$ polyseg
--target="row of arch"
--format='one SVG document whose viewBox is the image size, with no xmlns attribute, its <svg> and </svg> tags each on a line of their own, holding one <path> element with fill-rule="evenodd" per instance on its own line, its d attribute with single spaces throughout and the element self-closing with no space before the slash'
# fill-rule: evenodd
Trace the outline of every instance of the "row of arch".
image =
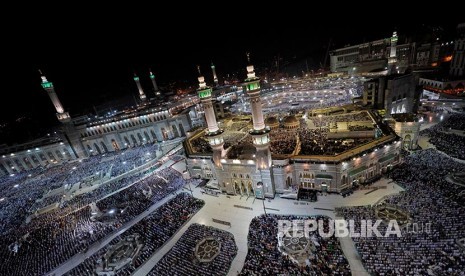
<svg viewBox="0 0 465 276">
<path fill-rule="evenodd" d="M 405 93 L 402 94 L 404 95 L 398 95 L 397 97 L 395 96 L 392 97 L 392 102 L 393 102 L 407 98 L 407 94 Z"/>
<path fill-rule="evenodd" d="M 108 133 L 114 131 L 121 130 L 139 125 L 147 124 L 152 123 L 159 121 L 166 120 L 167 118 L 166 113 L 161 115 L 152 117 L 139 117 L 136 119 L 127 120 L 123 120 L 118 122 L 100 126 L 88 128 L 86 132 L 81 133 L 81 138 Z"/>
<path fill-rule="evenodd" d="M 400 104 L 396 106 L 393 106 L 391 109 L 391 114 L 404 113 L 406 113 L 406 107 L 405 103 L 401 105 Z"/>
<path fill-rule="evenodd" d="M 145 129 L 142 131 L 130 134 L 123 134 L 120 142 L 116 141 L 115 139 L 111 139 L 109 146 L 103 141 L 95 141 L 91 143 L 86 144 L 87 150 L 90 154 L 100 154 L 111 151 L 119 150 L 123 148 L 139 146 L 145 144 L 149 142 L 155 142 L 160 141 L 156 134 L 154 129 Z M 174 138 L 185 136 L 185 131 L 183 126 L 180 122 L 178 127 L 175 125 L 171 125 L 171 133 L 164 128 L 160 128 L 162 136 L 160 140 L 165 141 Z"/>
<path fill-rule="evenodd" d="M 356 175 L 350 177 L 345 174 L 341 176 L 341 183 L 340 181 L 341 186 L 347 185 L 352 180 L 363 180 L 372 178 L 377 176 L 386 170 L 391 163 L 391 162 L 385 166 L 381 166 L 380 163 L 375 162 L 368 164 L 367 168 L 363 171 Z M 305 172 L 299 174 L 300 182 L 301 186 L 311 188 L 315 188 L 315 173 Z M 286 189 L 291 187 L 295 184 L 291 176 L 287 176 L 285 181 Z M 399 156 L 397 153 L 394 158 L 394 163 L 399 162 Z"/>
<path fill-rule="evenodd" d="M 442 89 L 447 90 L 458 89 L 462 89 L 464 88 L 464 84 L 462 82 L 458 82 L 454 88 L 451 83 L 448 83 L 444 88 L 443 85 L 445 83 L 440 82 L 430 81 L 423 81 L 423 85 L 427 86 L 431 88 Z"/>
<path fill-rule="evenodd" d="M 239 181 L 234 181 L 233 183 L 234 187 L 234 191 L 236 195 L 249 196 L 254 196 L 254 191 L 251 180 L 245 183 L 244 181 L 237 182 Z"/>
<path fill-rule="evenodd" d="M 10 158 L 4 160 L 0 163 L 3 167 L 8 173 L 13 173 L 31 169 L 41 166 L 44 166 L 52 163 L 65 161 L 73 159 L 73 157 L 66 147 L 59 149 L 51 150 L 29 153 L 24 157 Z"/>
</svg>

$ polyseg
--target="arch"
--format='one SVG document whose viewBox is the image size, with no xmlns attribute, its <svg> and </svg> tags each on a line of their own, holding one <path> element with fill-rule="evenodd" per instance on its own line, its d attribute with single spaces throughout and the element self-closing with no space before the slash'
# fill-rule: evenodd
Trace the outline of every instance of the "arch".
<svg viewBox="0 0 465 276">
<path fill-rule="evenodd" d="M 140 142 L 140 144 L 143 144 L 144 143 L 143 138 L 140 132 L 139 133 L 138 131 L 137 136 Z"/>
<path fill-rule="evenodd" d="M 179 124 L 179 128 L 181 135 L 182 136 L 186 136 L 185 133 L 185 131 L 183 126 L 180 122 Z"/>
<path fill-rule="evenodd" d="M 163 140 L 168 140 L 168 135 L 166 130 L 164 130 L 166 129 L 162 127 L 161 130 L 161 132 L 163 136 Z"/>
<path fill-rule="evenodd" d="M 342 182 L 343 186 L 345 184 L 347 184 L 347 179 L 346 175 L 343 175 L 342 178 Z"/>
<path fill-rule="evenodd" d="M 52 152 L 47 152 L 47 156 L 48 155 L 50 160 L 55 160 L 55 158 Z"/>
<path fill-rule="evenodd" d="M 29 158 L 25 157 L 24 156 L 23 160 L 27 167 L 26 169 L 30 169 L 34 168 L 33 164 L 29 161 Z"/>
<path fill-rule="evenodd" d="M 286 188 L 288 188 L 292 186 L 292 179 L 289 175 L 286 179 Z"/>
<path fill-rule="evenodd" d="M 150 130 L 153 140 L 156 141 L 157 139 L 156 135 L 154 131 L 155 130 Z"/>
<path fill-rule="evenodd" d="M 71 155 L 67 148 L 65 148 L 63 149 L 63 153 L 65 157 L 65 158 L 70 159 L 71 159 Z"/>
<path fill-rule="evenodd" d="M 47 162 L 48 164 L 48 160 L 43 152 L 39 154 L 40 159 L 44 162 Z"/>
<path fill-rule="evenodd" d="M 93 150 L 89 144 L 85 145 L 87 146 L 87 150 L 88 150 L 90 154 L 91 152 L 92 154 Z"/>
<path fill-rule="evenodd" d="M 94 147 L 97 151 L 99 155 L 100 154 L 102 153 L 100 148 L 98 147 L 97 143 L 94 142 Z"/>
<path fill-rule="evenodd" d="M 130 135 L 130 136 L 133 142 L 133 146 L 136 146 L 137 145 L 137 141 L 133 134 Z"/>
<path fill-rule="evenodd" d="M 119 147 L 115 139 L 111 139 L 111 145 L 112 145 L 114 150 L 116 151 L 119 150 Z"/>
<path fill-rule="evenodd" d="M 26 169 L 22 164 L 19 159 L 15 159 L 14 162 L 15 160 L 14 164 L 15 162 L 17 169 L 18 167 L 18 171 L 26 170 Z"/>
<path fill-rule="evenodd" d="M 148 131 L 144 131 L 144 135 L 147 141 L 151 141 L 150 137 L 147 132 Z"/>
<path fill-rule="evenodd" d="M 238 185 L 237 181 L 234 181 L 234 188 L 235 194 L 240 194 L 240 189 Z"/>
<path fill-rule="evenodd" d="M 251 182 L 250 181 L 247 183 L 248 193 L 249 195 L 253 195 L 254 193 L 253 187 Z"/>
<path fill-rule="evenodd" d="M 180 136 L 179 135 L 179 134 L 176 126 L 174 125 L 172 125 L 173 134 L 175 138 Z"/>
<path fill-rule="evenodd" d="M 406 103 L 402 104 L 400 111 L 400 113 L 406 113 L 406 108 L 405 104 Z"/>
<path fill-rule="evenodd" d="M 30 157 L 32 162 L 35 166 L 40 166 L 40 162 L 39 161 L 35 155 L 31 155 Z"/>
<path fill-rule="evenodd" d="M 104 152 L 108 152 L 108 150 L 105 143 L 103 141 L 99 142 L 101 143 L 102 151 Z"/>
<path fill-rule="evenodd" d="M 57 157 L 61 159 L 62 161 L 64 158 L 60 150 L 56 150 L 55 152 Z"/>
<path fill-rule="evenodd" d="M 321 191 L 323 192 L 327 192 L 328 190 L 328 184 L 326 182 L 322 182 L 320 186 L 321 186 Z"/>
<path fill-rule="evenodd" d="M 130 146 L 130 142 L 128 138 L 125 136 L 124 135 L 125 147 L 125 148 L 129 146 Z"/>
</svg>

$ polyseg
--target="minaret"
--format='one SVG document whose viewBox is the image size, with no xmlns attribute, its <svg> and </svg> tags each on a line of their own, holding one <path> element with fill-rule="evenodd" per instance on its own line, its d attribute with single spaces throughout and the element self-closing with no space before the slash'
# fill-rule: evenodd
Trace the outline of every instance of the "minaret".
<svg viewBox="0 0 465 276">
<path fill-rule="evenodd" d="M 80 139 L 80 134 L 77 130 L 68 112 L 65 112 L 63 107 L 54 89 L 53 83 L 48 81 L 44 74 L 39 70 L 41 77 L 42 81 L 41 85 L 47 92 L 57 112 L 56 115 L 58 119 L 62 124 L 63 135 L 62 139 L 65 141 L 71 146 L 71 150 L 76 158 L 82 158 L 87 156 L 86 152 L 82 143 Z"/>
<path fill-rule="evenodd" d="M 206 136 L 213 150 L 213 161 L 217 167 L 222 167 L 221 163 L 221 159 L 224 153 L 223 145 L 224 145 L 223 137 L 222 136 L 223 130 L 219 129 L 216 119 L 211 97 L 212 89 L 206 85 L 204 78 L 200 72 L 200 68 L 198 65 L 199 75 L 198 79 L 199 83 L 199 88 L 197 89 L 198 95 L 203 107 L 208 128 L 207 131 Z"/>
<path fill-rule="evenodd" d="M 138 77 L 135 72 L 134 75 L 134 81 L 135 81 L 139 92 L 139 96 L 142 101 L 145 101 L 146 100 L 146 96 L 144 92 L 140 83 L 139 77 Z"/>
<path fill-rule="evenodd" d="M 151 70 L 150 71 L 150 78 L 152 82 L 154 88 L 155 94 L 156 96 L 160 96 L 160 92 L 155 79 L 155 75 L 153 74 Z"/>
<path fill-rule="evenodd" d="M 271 157 L 269 149 L 269 135 L 270 129 L 265 126 L 262 109 L 262 105 L 260 95 L 260 79 L 255 76 L 254 67 L 253 65 L 249 65 L 247 67 L 247 78 L 244 83 L 246 93 L 250 100 L 251 109 L 253 122 L 253 128 L 250 132 L 253 138 L 253 142 L 257 150 L 256 159 L 257 169 L 268 169 L 271 165 Z M 247 54 L 248 60 L 250 64 L 249 54 Z"/>
<path fill-rule="evenodd" d="M 211 66 L 211 68 L 213 73 L 213 77 L 215 85 L 216 86 L 218 86 L 218 79 L 216 73 L 215 65 L 214 65 L 212 61 Z"/>
<path fill-rule="evenodd" d="M 260 171 L 262 182 L 266 186 L 254 184 L 256 189 L 263 189 L 263 196 L 274 197 L 274 181 L 271 175 L 271 163 L 272 165 L 271 153 L 269 149 L 269 145 L 270 141 L 269 136 L 270 128 L 266 127 L 264 122 L 260 94 L 260 79 L 255 75 L 254 66 L 250 64 L 250 57 L 248 52 L 247 57 L 249 65 L 247 67 L 247 77 L 243 84 L 247 95 L 250 99 L 250 103 L 253 122 L 253 129 L 249 132 L 252 137 L 253 143 L 256 149 L 255 164 L 256 162 L 256 169 Z"/>
<path fill-rule="evenodd" d="M 54 89 L 53 83 L 48 81 L 46 77 L 47 76 L 44 76 L 40 70 L 39 71 L 41 75 L 42 83 L 41 82 L 42 87 L 46 90 L 55 108 L 57 113 L 56 114 L 57 117 L 60 122 L 67 122 L 71 120 L 69 113 L 64 111 L 64 109 Z"/>
<path fill-rule="evenodd" d="M 388 60 L 388 74 L 390 74 L 397 73 L 396 64 L 397 63 L 397 59 L 396 48 L 398 39 L 396 30 L 395 32 L 394 30 L 392 37 L 390 39 L 390 54 Z"/>
</svg>

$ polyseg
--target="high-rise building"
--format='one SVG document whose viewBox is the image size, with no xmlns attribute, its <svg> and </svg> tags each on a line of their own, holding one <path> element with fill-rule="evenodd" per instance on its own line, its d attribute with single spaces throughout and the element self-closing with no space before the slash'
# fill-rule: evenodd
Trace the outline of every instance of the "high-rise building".
<svg viewBox="0 0 465 276">
<path fill-rule="evenodd" d="M 421 91 L 420 87 L 416 83 L 415 77 L 412 73 L 406 75 L 399 75 L 383 76 L 369 80 L 364 83 L 363 102 L 364 106 L 369 106 L 375 109 L 384 109 L 386 114 L 389 115 L 399 113 L 409 113 L 417 111 L 418 101 L 417 97 Z"/>
<path fill-rule="evenodd" d="M 391 38 L 390 39 L 390 52 L 388 60 L 388 73 L 391 74 L 398 73 L 398 71 L 396 67 L 397 65 L 397 53 L 396 53 L 398 37 L 397 36 L 397 32 L 393 32 L 393 34 Z"/>
<path fill-rule="evenodd" d="M 450 67 L 450 75 L 454 77 L 460 78 L 465 76 L 465 23 L 462 23 L 457 26 L 457 36 L 454 42 L 454 48 L 452 56 L 452 59 Z"/>
</svg>

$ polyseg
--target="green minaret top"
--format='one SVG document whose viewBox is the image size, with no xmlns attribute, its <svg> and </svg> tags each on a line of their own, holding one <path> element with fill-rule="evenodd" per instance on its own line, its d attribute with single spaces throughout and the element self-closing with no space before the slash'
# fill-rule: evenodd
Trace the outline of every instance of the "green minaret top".
<svg viewBox="0 0 465 276">
<path fill-rule="evenodd" d="M 201 99 L 211 97 L 211 88 L 206 85 L 204 77 L 201 75 L 200 66 L 197 66 L 197 67 L 199 74 L 198 80 L 199 82 L 199 88 L 197 89 L 199 98 Z"/>
<path fill-rule="evenodd" d="M 41 77 L 42 81 L 42 83 L 41 84 L 44 89 L 49 88 L 53 88 L 53 83 L 48 81 L 46 77 L 42 75 Z M 39 71 L 41 74 L 43 73 L 39 70 Z"/>
</svg>

